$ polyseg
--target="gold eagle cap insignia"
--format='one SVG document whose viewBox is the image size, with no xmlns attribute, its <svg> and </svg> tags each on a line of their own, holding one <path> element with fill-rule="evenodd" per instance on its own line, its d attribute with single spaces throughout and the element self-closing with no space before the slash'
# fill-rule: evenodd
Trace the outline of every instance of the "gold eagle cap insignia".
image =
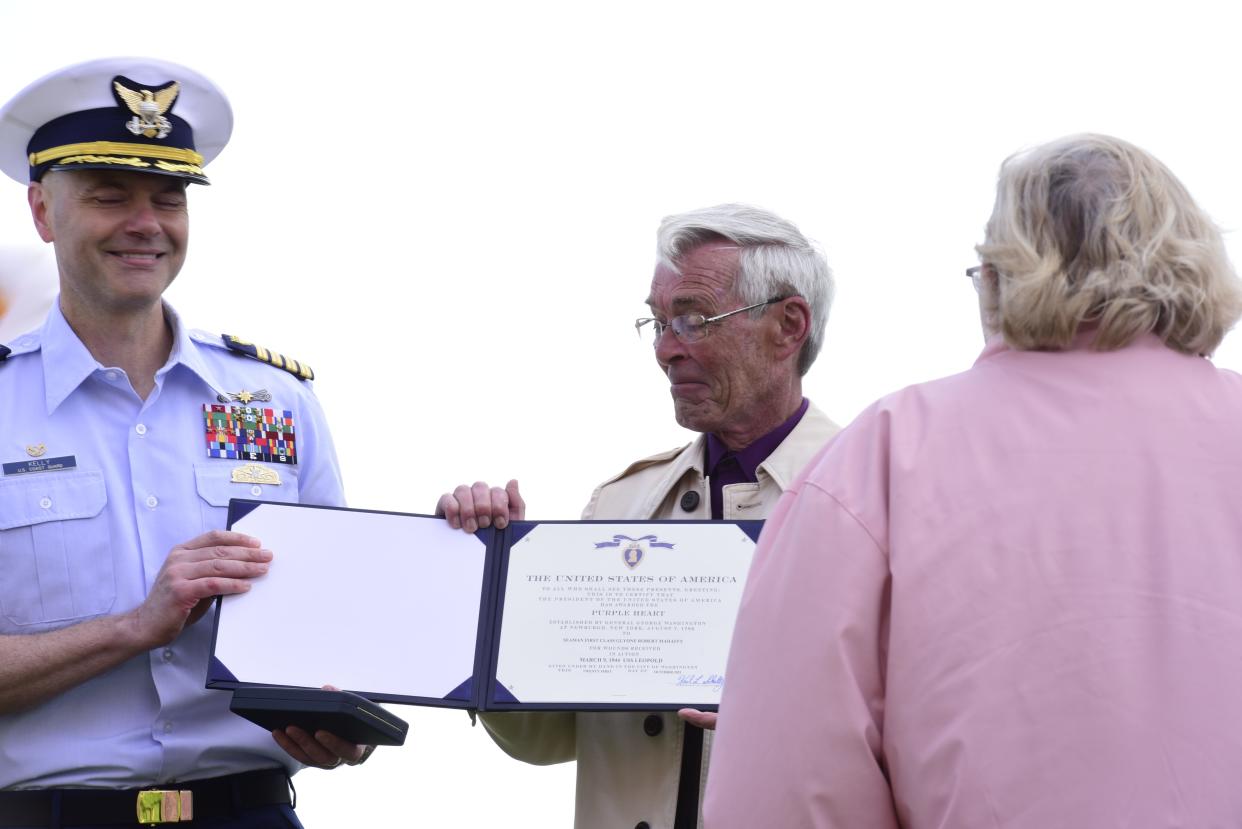
<svg viewBox="0 0 1242 829">
<path fill-rule="evenodd" d="M 148 138 L 164 139 L 172 130 L 172 123 L 164 116 L 174 103 L 180 91 L 180 82 L 174 82 L 168 86 L 153 92 L 147 89 L 134 90 L 127 87 L 118 80 L 113 79 L 114 88 L 119 98 L 123 101 L 134 116 L 126 125 L 127 129 L 135 135 L 142 135 Z"/>
</svg>

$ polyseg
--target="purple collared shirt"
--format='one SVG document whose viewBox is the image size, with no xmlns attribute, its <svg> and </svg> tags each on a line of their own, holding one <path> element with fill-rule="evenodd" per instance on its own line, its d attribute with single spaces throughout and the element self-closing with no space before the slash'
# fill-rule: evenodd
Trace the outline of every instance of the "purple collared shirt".
<svg viewBox="0 0 1242 829">
<path fill-rule="evenodd" d="M 785 422 L 741 450 L 730 450 L 716 434 L 707 434 L 705 463 L 710 486 L 711 514 L 715 521 L 723 518 L 723 504 L 722 489 L 725 485 L 741 483 L 757 483 L 757 467 L 787 438 L 808 409 L 809 401 L 803 397 L 800 407 Z"/>
</svg>

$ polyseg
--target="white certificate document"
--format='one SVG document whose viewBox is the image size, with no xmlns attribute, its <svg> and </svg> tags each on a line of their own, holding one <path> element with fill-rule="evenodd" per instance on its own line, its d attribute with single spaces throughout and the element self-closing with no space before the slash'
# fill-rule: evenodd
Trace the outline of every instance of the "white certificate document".
<svg viewBox="0 0 1242 829">
<path fill-rule="evenodd" d="M 442 518 L 262 502 L 232 522 L 232 529 L 257 537 L 274 556 L 268 575 L 255 580 L 247 593 L 224 597 L 217 614 L 214 658 L 239 682 L 318 688 L 327 683 L 381 700 L 396 701 L 394 697 L 443 698 L 473 678 L 487 546 L 479 537 L 449 528 Z"/>
<path fill-rule="evenodd" d="M 731 635 L 755 543 L 737 524 L 718 522 L 663 522 L 641 523 L 576 522 L 539 524 L 510 545 L 502 595 L 495 681 L 522 704 L 580 704 L 584 706 L 713 706 L 719 703 Z"/>
<path fill-rule="evenodd" d="M 208 688 L 235 689 L 249 686 L 340 687 L 376 701 L 484 710 L 634 710 L 716 706 L 720 698 L 731 634 L 761 522 L 513 522 L 503 531 L 488 529 L 471 534 L 451 529 L 443 519 L 428 516 L 233 499 L 230 505 L 231 529 L 257 537 L 275 555 L 270 569 L 247 593 L 224 597 L 217 608 Z"/>
</svg>

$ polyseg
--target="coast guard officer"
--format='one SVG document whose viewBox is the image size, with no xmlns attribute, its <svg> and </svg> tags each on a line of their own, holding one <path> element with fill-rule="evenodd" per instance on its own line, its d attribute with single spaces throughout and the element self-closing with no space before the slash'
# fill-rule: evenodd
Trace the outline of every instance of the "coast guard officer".
<svg viewBox="0 0 1242 829">
<path fill-rule="evenodd" d="M 186 821 L 210 827 L 296 827 L 287 778 L 303 764 L 331 767 L 362 760 L 365 749 L 323 732 L 266 732 L 228 711 L 229 693 L 203 689 L 212 630 L 200 620 L 215 595 L 241 593 L 274 562 L 259 540 L 223 530 L 230 496 L 339 505 L 344 499 L 334 449 L 321 408 L 310 390 L 310 367 L 239 340 L 191 330 L 161 296 L 183 265 L 188 237 L 187 184 L 207 182 L 203 167 L 222 150 L 232 129 L 231 108 L 220 90 L 200 74 L 174 64 L 144 59 L 108 59 L 68 67 L 30 85 L 0 110 L 0 169 L 25 186 L 36 230 L 55 250 L 61 292 L 42 327 L 0 347 L 0 792 L 0 826 L 93 826 Z"/>
</svg>

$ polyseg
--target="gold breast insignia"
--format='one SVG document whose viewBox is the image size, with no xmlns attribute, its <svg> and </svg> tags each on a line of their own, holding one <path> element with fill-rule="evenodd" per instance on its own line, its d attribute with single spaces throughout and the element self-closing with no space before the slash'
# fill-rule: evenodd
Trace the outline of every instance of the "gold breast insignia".
<svg viewBox="0 0 1242 829">
<path fill-rule="evenodd" d="M 38 444 L 26 446 L 26 451 L 29 456 L 35 458 L 43 456 L 46 452 L 46 447 L 44 443 L 40 443 Z"/>
<path fill-rule="evenodd" d="M 237 467 L 232 470 L 231 480 L 233 483 L 254 484 L 281 485 L 280 477 L 276 470 L 253 463 Z"/>
</svg>

